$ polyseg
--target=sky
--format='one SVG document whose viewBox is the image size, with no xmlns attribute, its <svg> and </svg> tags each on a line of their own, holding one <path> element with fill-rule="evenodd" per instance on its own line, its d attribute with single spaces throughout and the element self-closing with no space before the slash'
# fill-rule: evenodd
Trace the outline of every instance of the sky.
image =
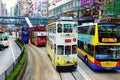
<svg viewBox="0 0 120 80">
<path fill-rule="evenodd" d="M 8 10 L 9 11 L 10 11 L 10 7 L 13 7 L 17 2 L 17 0 L 2 0 L 4 4 L 5 3 L 6 3 L 6 7 Z"/>
</svg>

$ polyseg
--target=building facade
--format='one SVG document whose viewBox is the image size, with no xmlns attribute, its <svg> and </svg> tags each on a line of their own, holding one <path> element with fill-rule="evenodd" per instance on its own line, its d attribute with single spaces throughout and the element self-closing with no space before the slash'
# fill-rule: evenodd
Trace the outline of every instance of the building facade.
<svg viewBox="0 0 120 80">
<path fill-rule="evenodd" d="M 120 9 L 119 4 L 120 6 L 120 0 L 106 0 L 105 2 L 104 9 L 104 13 L 106 16 L 113 17 L 115 18 L 120 17 Z"/>
<path fill-rule="evenodd" d="M 17 6 L 18 4 L 18 10 L 19 8 L 18 12 L 19 10 L 19 15 L 21 16 L 25 16 L 38 17 L 46 17 L 47 13 L 47 0 L 19 0 Z"/>
<path fill-rule="evenodd" d="M 90 19 L 92 18 L 96 20 L 102 18 L 103 14 L 103 8 L 104 0 L 52 0 L 51 2 L 51 0 L 47 3 L 49 3 L 49 7 L 48 12 L 49 16 L 47 17 L 64 16 L 72 16 L 75 20 L 79 20 L 83 18 L 84 19 Z"/>
<path fill-rule="evenodd" d="M 48 15 L 49 13 L 48 17 L 55 17 L 58 16 L 56 17 L 65 16 L 71 16 L 75 18 L 73 19 L 77 19 L 79 14 L 78 14 L 80 6 L 80 0 L 55 0 L 47 2 L 49 3 Z"/>
</svg>

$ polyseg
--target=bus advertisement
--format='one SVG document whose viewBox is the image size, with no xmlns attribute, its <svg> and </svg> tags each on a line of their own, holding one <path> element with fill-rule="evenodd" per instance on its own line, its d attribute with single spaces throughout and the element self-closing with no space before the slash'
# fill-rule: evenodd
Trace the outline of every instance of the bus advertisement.
<svg viewBox="0 0 120 80">
<path fill-rule="evenodd" d="M 78 56 L 89 66 L 94 70 L 120 70 L 120 26 L 119 24 L 109 23 L 83 23 L 82 25 L 78 26 Z"/>
</svg>

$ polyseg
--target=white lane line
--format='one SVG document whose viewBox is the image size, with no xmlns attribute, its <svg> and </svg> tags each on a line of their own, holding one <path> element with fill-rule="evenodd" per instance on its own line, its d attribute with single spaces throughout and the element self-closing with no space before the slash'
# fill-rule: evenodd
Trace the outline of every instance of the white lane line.
<svg viewBox="0 0 120 80">
<path fill-rule="evenodd" d="M 15 62 L 15 57 L 12 47 L 12 42 L 10 40 L 10 46 L 11 44 L 10 48 L 12 52 L 12 55 Z"/>
<path fill-rule="evenodd" d="M 89 76 L 88 78 L 88 75 L 78 66 L 77 65 L 77 69 L 82 75 L 85 79 L 86 80 L 91 80 Z"/>
</svg>

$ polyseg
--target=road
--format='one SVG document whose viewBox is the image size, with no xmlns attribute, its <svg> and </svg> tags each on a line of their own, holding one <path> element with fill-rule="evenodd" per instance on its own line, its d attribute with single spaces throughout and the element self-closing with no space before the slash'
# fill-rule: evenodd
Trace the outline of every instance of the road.
<svg viewBox="0 0 120 80">
<path fill-rule="evenodd" d="M 0 51 L 0 76 L 12 63 L 13 65 L 13 63 L 18 56 L 20 55 L 21 51 L 20 49 L 15 42 L 15 38 L 9 38 L 9 41 L 10 45 L 7 49 L 6 47 L 3 51 Z"/>
<path fill-rule="evenodd" d="M 95 71 L 91 70 L 88 66 L 87 67 L 85 63 L 78 58 L 78 63 L 77 70 L 76 70 L 73 72 L 57 72 L 53 66 L 50 60 L 50 59 L 46 53 L 46 51 L 45 47 L 37 47 L 31 44 L 29 44 L 28 46 L 27 44 L 28 54 L 28 63 L 27 67 L 23 80 L 120 80 L 120 71 Z"/>
</svg>

